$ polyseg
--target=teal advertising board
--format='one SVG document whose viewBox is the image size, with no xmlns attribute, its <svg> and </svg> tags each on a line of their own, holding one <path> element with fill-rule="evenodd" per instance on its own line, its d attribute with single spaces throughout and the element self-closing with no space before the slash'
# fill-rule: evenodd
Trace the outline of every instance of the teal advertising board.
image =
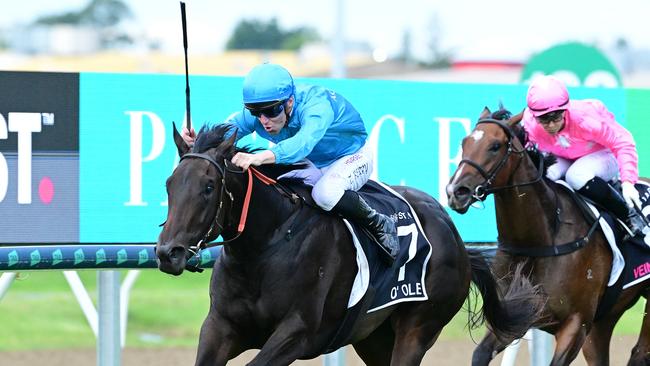
<svg viewBox="0 0 650 366">
<path fill-rule="evenodd" d="M 94 74 L 52 74 L 0 72 L 0 80 L 23 91 L 0 89 L 8 95 L 0 110 L 0 244 L 26 242 L 137 243 L 155 242 L 167 210 L 165 181 L 179 161 L 172 137 L 172 121 L 181 126 L 185 115 L 185 77 L 179 75 Z M 368 80 L 298 79 L 298 82 L 317 83 L 338 91 L 353 103 L 363 116 L 376 157 L 374 178 L 395 185 L 409 185 L 429 193 L 446 205 L 445 186 L 460 161 L 460 141 L 470 131 L 483 107 L 497 108 L 500 102 L 514 112 L 524 109 L 526 85 L 446 84 Z M 572 88 L 572 98 L 598 98 L 603 100 L 622 123 L 630 129 L 639 143 L 641 175 L 650 175 L 643 159 L 648 156 L 646 126 L 650 118 L 650 90 Z M 193 123 L 194 127 L 221 122 L 241 108 L 241 78 L 191 76 Z M 448 210 L 465 241 L 495 241 L 497 236 L 493 205 L 491 197 L 483 208 L 473 208 L 464 216 Z M 40 117 L 32 123 L 42 132 L 25 132 L 14 112 L 28 112 L 27 117 Z M 250 136 L 241 143 L 264 146 L 268 143 Z M 42 88 L 52 80 L 57 81 L 56 88 Z"/>
<path fill-rule="evenodd" d="M 82 242 L 139 242 L 155 240 L 159 232 L 158 225 L 166 219 L 166 197 L 164 183 L 179 160 L 172 138 L 172 120 L 179 126 L 184 119 L 184 80 L 182 76 L 152 75 L 82 74 L 80 80 L 80 211 L 80 238 Z M 338 91 L 354 104 L 364 118 L 376 155 L 375 178 L 390 184 L 412 186 L 425 191 L 446 203 L 444 189 L 460 158 L 460 142 L 473 126 L 483 106 L 496 108 L 501 101 L 514 112 L 523 109 L 526 89 L 525 85 L 447 84 L 367 80 L 302 79 L 297 82 L 317 83 Z M 191 77 L 193 126 L 198 127 L 207 123 L 219 123 L 241 108 L 241 78 L 205 77 Z M 465 241 L 494 241 L 497 234 L 491 198 L 483 209 L 473 209 L 465 215 L 451 214 Z M 625 94 L 623 89 L 576 89 L 571 91 L 574 97 L 594 97 L 606 100 L 609 107 L 621 120 L 625 119 Z M 251 138 L 243 142 L 263 146 L 265 141 L 257 141 Z"/>
</svg>

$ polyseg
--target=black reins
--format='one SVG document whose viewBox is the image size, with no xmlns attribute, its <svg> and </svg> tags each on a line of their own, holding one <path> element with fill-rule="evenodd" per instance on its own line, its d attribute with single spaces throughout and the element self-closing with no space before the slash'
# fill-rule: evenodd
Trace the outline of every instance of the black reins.
<svg viewBox="0 0 650 366">
<path fill-rule="evenodd" d="M 181 161 L 188 158 L 196 158 L 206 160 L 217 169 L 221 176 L 221 188 L 220 199 L 214 219 L 207 232 L 197 244 L 188 248 L 192 255 L 197 255 L 200 250 L 207 248 L 221 245 L 236 240 L 243 232 L 254 176 L 264 183 L 272 186 L 282 195 L 290 199 L 293 204 L 300 202 L 309 205 L 304 198 L 289 189 L 282 184 L 264 175 L 254 168 L 250 166 L 248 171 L 249 179 L 246 196 L 242 208 L 242 215 L 236 235 L 230 239 L 214 242 L 212 241 L 224 230 L 225 214 L 224 207 L 225 197 L 229 198 L 231 207 L 234 202 L 234 198 L 232 192 L 227 188 L 226 177 L 226 173 L 241 174 L 247 173 L 242 170 L 232 169 L 228 167 L 228 160 L 224 158 L 223 167 L 208 154 L 198 153 L 187 153 L 181 157 Z"/>
</svg>

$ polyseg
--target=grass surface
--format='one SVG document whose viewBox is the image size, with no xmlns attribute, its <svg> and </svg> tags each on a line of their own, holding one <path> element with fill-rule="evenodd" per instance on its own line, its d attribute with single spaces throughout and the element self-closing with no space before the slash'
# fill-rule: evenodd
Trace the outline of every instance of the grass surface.
<svg viewBox="0 0 650 366">
<path fill-rule="evenodd" d="M 27 272 L 19 275 L 0 302 L 0 351 L 15 350 L 66 348 L 94 348 L 96 343 L 95 337 L 61 272 Z M 210 270 L 200 274 L 186 273 L 179 277 L 169 276 L 154 270 L 141 272 L 131 292 L 127 336 L 127 346 L 132 347 L 165 347 L 176 346 L 196 347 L 200 326 L 207 312 L 209 303 L 208 290 Z M 626 313 L 617 326 L 614 334 L 625 335 L 635 335 L 639 334 L 644 302 L 640 301 Z M 440 338 L 447 340 L 468 339 L 468 331 L 466 326 L 468 315 L 466 311 L 461 311 L 444 330 Z M 96 301 L 96 271 L 78 272 L 92 297 Z M 483 329 L 471 331 L 473 338 L 478 341 L 483 336 Z"/>
</svg>

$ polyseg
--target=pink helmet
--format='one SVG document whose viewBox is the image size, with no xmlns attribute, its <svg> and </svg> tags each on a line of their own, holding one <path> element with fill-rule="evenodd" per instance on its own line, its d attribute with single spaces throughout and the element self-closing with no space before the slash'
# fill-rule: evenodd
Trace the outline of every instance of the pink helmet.
<svg viewBox="0 0 650 366">
<path fill-rule="evenodd" d="M 569 96 L 567 89 L 563 82 L 552 76 L 540 76 L 533 80 L 528 90 L 527 97 L 527 106 L 535 117 L 558 110 L 565 110 L 568 108 Z"/>
</svg>

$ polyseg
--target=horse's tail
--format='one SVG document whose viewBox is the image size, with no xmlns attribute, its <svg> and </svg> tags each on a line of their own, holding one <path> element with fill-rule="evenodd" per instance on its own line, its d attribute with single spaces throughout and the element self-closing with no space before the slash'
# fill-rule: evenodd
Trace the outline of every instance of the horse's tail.
<svg viewBox="0 0 650 366">
<path fill-rule="evenodd" d="M 477 325 L 486 321 L 488 327 L 495 335 L 499 339 L 507 344 L 514 340 L 522 337 L 528 329 L 540 319 L 545 300 L 539 293 L 539 288 L 532 285 L 528 279 L 523 273 L 523 265 L 518 265 L 511 277 L 510 285 L 505 294 L 501 291 L 485 257 L 480 251 L 468 250 L 472 272 L 472 280 L 483 298 L 482 313 L 478 318 L 474 317 L 470 320 L 471 325 Z"/>
</svg>

